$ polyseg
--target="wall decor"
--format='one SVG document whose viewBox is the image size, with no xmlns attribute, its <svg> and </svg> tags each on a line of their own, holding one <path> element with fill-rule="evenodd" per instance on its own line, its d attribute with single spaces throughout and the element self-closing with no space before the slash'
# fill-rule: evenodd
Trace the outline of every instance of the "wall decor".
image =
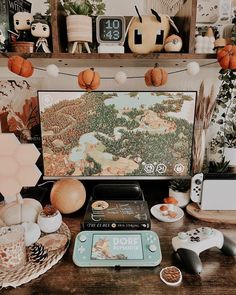
<svg viewBox="0 0 236 295">
<path fill-rule="evenodd" d="M 34 143 L 40 151 L 41 145 L 38 102 L 37 97 L 37 92 L 36 88 L 41 86 L 36 82 L 32 83 L 25 80 L 17 79 L 19 80 L 0 80 L 0 85 L 1 89 L 0 94 L 0 133 L 6 133 L 13 132 L 17 137 L 21 143 Z"/>
</svg>

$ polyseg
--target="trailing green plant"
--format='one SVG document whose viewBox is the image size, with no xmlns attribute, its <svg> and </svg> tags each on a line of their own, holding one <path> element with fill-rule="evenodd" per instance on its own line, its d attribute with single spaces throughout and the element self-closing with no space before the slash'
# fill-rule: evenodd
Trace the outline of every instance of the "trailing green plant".
<svg viewBox="0 0 236 295">
<path fill-rule="evenodd" d="M 173 190 L 174 191 L 183 192 L 187 192 L 190 188 L 190 180 L 188 179 L 172 179 L 174 180 L 170 180 L 169 184 L 169 188 Z"/>
<path fill-rule="evenodd" d="M 103 3 L 103 0 L 61 0 L 61 3 L 64 8 L 64 9 L 68 16 L 69 15 L 85 15 L 90 16 L 103 15 L 105 12 L 105 3 Z"/>
<path fill-rule="evenodd" d="M 211 123 L 215 123 L 220 126 L 219 130 L 215 136 L 210 143 L 210 148 L 213 153 L 217 151 L 218 153 L 223 154 L 225 147 L 236 148 L 236 94 L 236 69 L 221 69 L 219 73 L 220 73 L 219 80 L 221 80 L 221 84 L 218 96 L 216 102 L 214 113 L 212 117 Z M 232 29 L 232 34 L 231 41 L 233 45 L 236 45 L 236 25 L 235 23 L 236 19 L 234 19 L 234 25 Z"/>
<path fill-rule="evenodd" d="M 230 161 L 225 161 L 225 157 L 222 157 L 222 160 L 220 162 L 212 161 L 209 162 L 209 168 L 208 172 L 211 173 L 223 173 L 227 172 L 229 165 Z"/>
</svg>

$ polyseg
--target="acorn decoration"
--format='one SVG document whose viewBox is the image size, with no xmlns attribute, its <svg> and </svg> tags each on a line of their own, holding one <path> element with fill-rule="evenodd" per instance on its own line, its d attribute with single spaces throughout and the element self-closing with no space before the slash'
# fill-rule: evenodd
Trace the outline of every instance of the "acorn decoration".
<svg viewBox="0 0 236 295">
<path fill-rule="evenodd" d="M 158 87 L 166 84 L 166 83 L 168 79 L 168 73 L 164 70 L 166 69 L 161 68 L 156 65 L 155 66 L 155 67 L 147 71 L 145 75 L 145 82 L 148 87 L 153 86 Z"/>
<path fill-rule="evenodd" d="M 48 253 L 47 249 L 45 249 L 43 245 L 38 243 L 34 243 L 33 245 L 29 247 L 29 260 L 34 263 L 41 263 L 48 257 Z"/>
<path fill-rule="evenodd" d="M 57 209 L 51 205 L 48 205 L 43 208 L 43 210 L 39 213 L 38 217 L 37 222 L 42 232 L 43 231 L 45 233 L 51 233 L 57 231 L 60 227 L 62 223 L 62 218 L 61 214 L 58 209 Z"/>
<path fill-rule="evenodd" d="M 81 88 L 86 90 L 89 91 L 96 90 L 100 85 L 100 77 L 99 73 L 94 71 L 94 68 L 90 68 L 92 69 L 87 69 L 79 73 L 78 78 L 78 83 Z"/>
</svg>

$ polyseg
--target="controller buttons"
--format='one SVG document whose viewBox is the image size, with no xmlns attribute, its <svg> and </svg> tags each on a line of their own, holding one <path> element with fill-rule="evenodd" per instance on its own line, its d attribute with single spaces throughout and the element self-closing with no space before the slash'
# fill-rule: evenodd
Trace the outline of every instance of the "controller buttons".
<svg viewBox="0 0 236 295">
<path fill-rule="evenodd" d="M 151 244 L 150 246 L 149 244 L 149 250 L 152 252 L 156 252 L 157 250 L 157 248 L 155 244 Z"/>
<path fill-rule="evenodd" d="M 188 236 L 185 232 L 179 232 L 178 234 L 178 238 L 182 240 L 187 240 Z"/>
<path fill-rule="evenodd" d="M 193 235 L 190 239 L 191 242 L 200 242 L 200 237 L 196 236 L 198 237 L 193 237 Z"/>
<path fill-rule="evenodd" d="M 87 238 L 85 235 L 81 235 L 79 238 L 79 239 L 81 242 L 85 242 L 87 239 Z"/>
</svg>

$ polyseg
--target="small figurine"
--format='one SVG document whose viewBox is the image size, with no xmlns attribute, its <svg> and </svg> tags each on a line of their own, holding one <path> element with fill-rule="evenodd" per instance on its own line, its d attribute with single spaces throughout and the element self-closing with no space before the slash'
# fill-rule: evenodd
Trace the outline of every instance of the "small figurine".
<svg viewBox="0 0 236 295">
<path fill-rule="evenodd" d="M 31 24 L 33 20 L 33 16 L 31 13 L 27 12 L 18 12 L 14 14 L 13 18 L 14 24 L 14 28 L 18 35 L 17 41 L 23 41 L 27 42 L 30 41 L 31 37 L 30 30 Z"/>
<path fill-rule="evenodd" d="M 37 42 L 36 43 L 36 52 L 42 52 L 49 53 L 51 52 L 48 46 L 47 38 L 50 36 L 50 28 L 47 21 L 46 20 L 40 13 L 37 13 L 34 17 L 34 19 L 31 25 L 31 32 L 32 36 L 38 38 Z"/>
</svg>

